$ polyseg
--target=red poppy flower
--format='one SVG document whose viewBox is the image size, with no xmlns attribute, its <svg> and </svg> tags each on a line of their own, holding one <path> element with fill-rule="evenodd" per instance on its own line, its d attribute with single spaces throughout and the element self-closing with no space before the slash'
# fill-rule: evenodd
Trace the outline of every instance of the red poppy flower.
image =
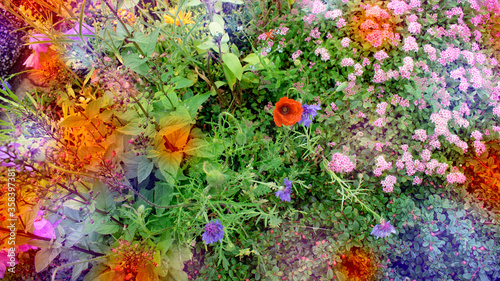
<svg viewBox="0 0 500 281">
<path fill-rule="evenodd" d="M 286 97 L 282 97 L 276 104 L 275 108 L 273 112 L 273 118 L 277 126 L 280 127 L 283 125 L 290 126 L 296 123 L 301 120 L 301 118 L 303 111 L 301 104 L 297 101 L 290 99 Z"/>
</svg>

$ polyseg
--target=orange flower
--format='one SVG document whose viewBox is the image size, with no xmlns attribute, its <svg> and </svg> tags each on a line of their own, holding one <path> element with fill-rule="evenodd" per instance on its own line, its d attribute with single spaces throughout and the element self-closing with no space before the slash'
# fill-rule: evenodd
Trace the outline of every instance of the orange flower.
<svg viewBox="0 0 500 281">
<path fill-rule="evenodd" d="M 280 127 L 283 125 L 287 126 L 291 126 L 301 120 L 301 118 L 303 111 L 301 104 L 297 101 L 290 99 L 286 97 L 282 97 L 277 103 L 273 112 L 273 118 L 277 126 Z"/>
</svg>

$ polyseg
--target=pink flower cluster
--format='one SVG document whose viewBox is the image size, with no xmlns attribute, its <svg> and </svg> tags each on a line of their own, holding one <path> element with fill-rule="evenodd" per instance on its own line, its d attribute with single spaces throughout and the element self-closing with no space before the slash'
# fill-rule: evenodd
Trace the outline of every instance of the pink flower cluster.
<svg viewBox="0 0 500 281">
<path fill-rule="evenodd" d="M 354 60 L 351 58 L 343 58 L 341 62 L 341 67 L 352 66 L 354 65 Z"/>
<path fill-rule="evenodd" d="M 427 45 L 424 45 L 424 51 L 429 55 L 429 59 L 432 61 L 433 61 L 437 60 L 436 53 L 436 49 L 429 44 L 425 44 Z"/>
<path fill-rule="evenodd" d="M 380 128 L 384 126 L 385 124 L 385 119 L 384 117 L 380 117 L 382 118 L 377 118 L 379 119 L 375 120 L 373 125 L 377 127 L 381 127 Z"/>
<path fill-rule="evenodd" d="M 383 102 L 379 104 L 378 103 L 376 107 L 377 107 L 376 111 L 380 116 L 384 115 L 388 104 L 386 103 L 388 102 Z"/>
<path fill-rule="evenodd" d="M 457 80 L 460 79 L 464 78 L 465 73 L 466 75 L 466 70 L 462 67 L 460 67 L 450 72 L 450 77 Z"/>
<path fill-rule="evenodd" d="M 339 28 L 339 29 L 346 26 L 347 24 L 347 23 L 344 18 L 339 18 L 339 19 L 336 24 L 337 28 Z"/>
<path fill-rule="evenodd" d="M 416 22 L 410 22 L 408 26 L 408 31 L 413 34 L 419 34 L 421 30 L 422 27 L 420 23 Z"/>
<path fill-rule="evenodd" d="M 312 3 L 311 13 L 312 12 L 314 14 L 320 14 L 326 11 L 326 5 L 321 1 L 317 0 Z"/>
<path fill-rule="evenodd" d="M 389 58 L 388 54 L 383 50 L 381 50 L 379 51 L 374 54 L 374 58 L 378 61 L 380 61 L 378 62 L 385 60 L 383 59 Z"/>
<path fill-rule="evenodd" d="M 301 50 L 299 50 L 295 51 L 292 55 L 292 60 L 296 61 L 295 60 L 303 53 Z"/>
<path fill-rule="evenodd" d="M 447 179 L 448 183 L 452 184 L 455 183 L 461 183 L 459 184 L 465 183 L 466 179 L 465 175 L 461 174 L 463 173 L 456 172 L 452 172 L 447 175 Z"/>
<path fill-rule="evenodd" d="M 410 9 L 410 6 L 403 1 L 397 0 L 393 0 L 386 6 L 390 9 L 394 11 L 392 12 L 396 15 L 401 15 Z"/>
<path fill-rule="evenodd" d="M 408 52 L 414 50 L 412 51 L 418 52 L 419 47 L 416 41 L 415 37 L 411 36 L 408 37 L 404 39 L 403 51 Z"/>
<path fill-rule="evenodd" d="M 394 185 L 397 181 L 396 177 L 391 175 L 388 175 L 381 183 L 383 187 L 383 191 L 387 193 L 389 193 L 393 191 L 393 189 Z"/>
<path fill-rule="evenodd" d="M 369 7 L 365 7 L 365 9 L 368 8 L 366 11 L 366 15 L 367 17 L 371 17 L 383 19 L 387 19 L 390 18 L 390 15 L 384 10 L 377 6 L 370 7 L 370 5 L 366 5 Z"/>
<path fill-rule="evenodd" d="M 319 28 L 317 27 L 313 29 L 312 29 L 310 33 L 309 34 L 312 38 L 319 39 L 321 35 L 321 32 L 319 32 Z"/>
<path fill-rule="evenodd" d="M 392 162 L 386 162 L 386 161 L 382 155 L 380 155 L 380 156 L 376 158 L 376 167 L 374 171 L 374 175 L 378 177 L 381 176 L 382 172 L 385 170 L 390 170 L 392 167 Z"/>
<path fill-rule="evenodd" d="M 412 137 L 412 139 L 421 141 L 422 142 L 426 141 L 427 137 L 428 137 L 427 134 L 426 130 L 422 129 L 417 129 L 416 131 L 415 129 L 415 133 Z"/>
<path fill-rule="evenodd" d="M 326 48 L 320 47 L 315 50 L 315 55 L 317 56 L 321 55 L 321 60 L 324 61 L 328 61 L 330 58 L 330 54 L 329 54 L 327 49 Z"/>
<path fill-rule="evenodd" d="M 349 45 L 351 41 L 351 39 L 347 37 L 344 37 L 341 41 L 341 43 L 342 47 L 347 48 Z"/>
<path fill-rule="evenodd" d="M 334 9 L 336 10 L 327 11 L 324 16 L 327 19 L 331 19 L 333 20 L 337 18 L 337 17 L 341 17 L 342 15 L 342 11 L 339 9 Z"/>
<path fill-rule="evenodd" d="M 473 142 L 474 146 L 474 147 L 477 155 L 479 156 L 486 151 L 486 147 L 484 143 L 478 140 L 477 140 Z"/>
<path fill-rule="evenodd" d="M 347 156 L 337 152 L 333 154 L 332 159 L 328 164 L 328 167 L 331 171 L 339 173 L 349 173 L 353 171 L 355 167 L 355 164 L 351 162 L 350 158 Z"/>
</svg>

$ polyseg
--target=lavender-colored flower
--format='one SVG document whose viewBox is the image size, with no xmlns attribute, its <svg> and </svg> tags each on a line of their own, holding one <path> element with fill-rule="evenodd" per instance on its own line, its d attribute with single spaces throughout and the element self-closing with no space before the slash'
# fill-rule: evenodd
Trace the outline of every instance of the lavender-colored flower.
<svg viewBox="0 0 500 281">
<path fill-rule="evenodd" d="M 377 238 L 383 237 L 387 237 L 388 236 L 392 233 L 396 233 L 396 231 L 394 227 L 390 224 L 390 221 L 386 222 L 383 219 L 380 224 L 376 225 L 373 229 L 371 233 L 371 235 L 377 236 Z"/>
<path fill-rule="evenodd" d="M 85 42 L 86 44 L 88 41 L 89 36 L 94 36 L 94 28 L 84 23 L 80 26 L 78 22 L 74 27 L 67 30 L 64 34 L 68 36 L 67 38 L 76 41 L 80 41 L 80 37 L 78 36 L 70 36 L 73 35 L 79 35 L 80 30 L 81 28 L 81 35 L 82 35 Z"/>
<path fill-rule="evenodd" d="M 317 110 L 319 110 L 322 108 L 318 105 L 310 105 L 304 104 L 302 105 L 303 111 L 302 116 L 300 121 L 298 123 L 306 127 L 309 127 L 312 123 L 313 120 L 317 114 Z"/>
<path fill-rule="evenodd" d="M 17 171 L 21 171 L 21 166 L 19 163 L 15 163 L 19 156 L 20 155 L 19 148 L 22 145 L 18 143 L 13 143 L 6 146 L 0 146 L 0 158 L 1 166 L 7 167 L 12 168 L 10 167 L 16 168 Z M 26 166 L 25 169 L 30 172 L 34 170 L 30 167 Z"/>
<path fill-rule="evenodd" d="M 285 188 L 284 190 L 278 190 L 275 195 L 275 196 L 281 199 L 281 201 L 283 201 L 290 202 L 291 198 L 291 196 L 292 182 L 287 179 L 289 178 L 285 178 L 284 182 Z"/>
<path fill-rule="evenodd" d="M 202 234 L 202 237 L 206 244 L 212 244 L 221 240 L 222 240 L 224 232 L 223 230 L 223 226 L 217 218 L 214 222 L 213 220 L 206 224 L 205 229 L 205 233 Z"/>
</svg>

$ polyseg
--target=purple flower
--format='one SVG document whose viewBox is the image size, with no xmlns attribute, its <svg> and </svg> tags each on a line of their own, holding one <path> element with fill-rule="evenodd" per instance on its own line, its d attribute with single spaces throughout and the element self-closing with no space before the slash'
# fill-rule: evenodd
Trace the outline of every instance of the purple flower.
<svg viewBox="0 0 500 281">
<path fill-rule="evenodd" d="M 318 105 L 310 105 L 304 104 L 302 105 L 303 111 L 302 116 L 300 121 L 298 123 L 306 127 L 309 127 L 312 123 L 313 120 L 317 114 L 317 110 L 319 110 L 322 108 Z"/>
<path fill-rule="evenodd" d="M 16 168 L 17 171 L 21 171 L 21 166 L 19 163 L 15 163 L 19 156 L 19 147 L 22 145 L 18 143 L 13 143 L 6 146 L 0 146 L 0 156 L 1 166 L 8 167 L 12 167 Z M 25 169 L 30 172 L 34 170 L 30 167 L 26 166 Z"/>
<path fill-rule="evenodd" d="M 88 41 L 89 35 L 92 36 L 94 35 L 94 28 L 84 23 L 80 26 L 79 22 L 72 28 L 71 28 L 64 33 L 66 35 L 79 35 L 80 29 L 81 26 L 81 34 L 84 38 L 85 43 L 89 42 Z M 67 38 L 72 40 L 79 41 L 80 41 L 80 37 L 78 36 L 68 36 Z"/>
<path fill-rule="evenodd" d="M 292 182 L 287 179 L 289 178 L 285 178 L 284 182 L 285 188 L 284 190 L 278 190 L 275 195 L 275 196 L 280 198 L 282 202 L 283 201 L 290 202 L 291 198 L 291 194 Z"/>
<path fill-rule="evenodd" d="M 205 232 L 201 235 L 206 244 L 212 244 L 221 240 L 222 240 L 224 232 L 223 230 L 223 226 L 222 225 L 218 219 L 217 218 L 214 222 L 213 220 L 206 224 L 205 228 Z"/>
<path fill-rule="evenodd" d="M 396 231 L 394 227 L 390 224 L 390 221 L 386 222 L 383 219 L 380 224 L 376 225 L 373 229 L 371 233 L 371 235 L 377 236 L 377 238 L 383 237 L 387 237 L 388 236 L 392 233 L 396 233 Z"/>
</svg>

